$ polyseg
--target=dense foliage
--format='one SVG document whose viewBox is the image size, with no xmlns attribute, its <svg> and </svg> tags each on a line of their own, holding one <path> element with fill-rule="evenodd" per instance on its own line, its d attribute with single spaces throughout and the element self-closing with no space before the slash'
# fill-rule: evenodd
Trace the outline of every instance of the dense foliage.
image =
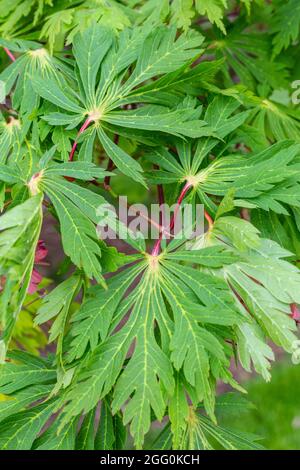
<svg viewBox="0 0 300 470">
<path fill-rule="evenodd" d="M 300 111 L 291 98 L 298 75 L 300 8 L 298 0 L 146 0 L 86 0 L 0 0 L 0 78 L 6 97 L 1 105 L 0 124 L 0 329 L 0 449 L 121 449 L 133 444 L 136 448 L 183 449 L 258 449 L 257 437 L 218 425 L 218 415 L 225 410 L 247 408 L 242 386 L 233 378 L 230 366 L 234 360 L 247 371 L 254 370 L 268 381 L 273 354 L 270 341 L 291 354 L 295 363 L 300 355 L 297 330 L 300 277 Z M 100 239 L 96 227 L 99 222 L 99 208 L 116 203 L 116 196 L 129 193 L 134 202 L 154 203 L 158 187 L 159 202 L 205 205 L 206 231 L 186 244 L 184 239 L 165 240 L 162 231 L 157 241 L 140 239 L 121 221 L 116 225 L 121 244 Z M 51 279 L 42 278 L 39 265 L 53 262 L 43 237 L 46 223 L 55 226 L 65 254 Z M 216 384 L 226 383 L 237 392 L 216 398 Z M 152 441 L 147 434 L 155 421 L 162 422 L 160 434 Z M 113 212 L 105 220 L 109 227 L 115 224 Z"/>
</svg>

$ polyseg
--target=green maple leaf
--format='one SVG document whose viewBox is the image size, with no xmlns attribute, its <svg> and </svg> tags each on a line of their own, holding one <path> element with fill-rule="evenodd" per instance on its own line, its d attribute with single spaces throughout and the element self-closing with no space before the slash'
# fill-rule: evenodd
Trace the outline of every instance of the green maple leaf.
<svg viewBox="0 0 300 470">
<path fill-rule="evenodd" d="M 21 43 L 17 41 L 16 45 L 8 46 L 13 50 L 17 49 L 17 51 L 23 53 L 0 74 L 0 80 L 4 82 L 6 94 L 9 94 L 14 86 L 14 89 L 12 101 L 14 108 L 19 110 L 22 115 L 29 115 L 38 109 L 39 103 L 39 95 L 34 89 L 32 82 L 33 76 L 42 80 L 51 77 L 54 82 L 61 81 L 65 83 L 63 75 L 59 73 L 63 70 L 66 75 L 71 79 L 71 71 L 67 65 L 61 60 L 50 55 L 46 48 L 37 42 Z"/>
<path fill-rule="evenodd" d="M 122 450 L 132 440 L 136 448 L 169 449 L 261 449 L 256 436 L 223 427 L 223 413 L 244 413 L 250 405 L 237 394 L 216 395 L 216 386 L 221 382 L 242 393 L 246 392 L 232 376 L 232 360 L 248 372 L 256 371 L 268 382 L 274 357 L 271 343 L 291 354 L 295 363 L 299 355 L 297 328 L 300 301 L 299 280 L 300 178 L 299 113 L 287 85 L 297 78 L 299 15 L 295 0 L 267 2 L 246 0 L 232 2 L 225 0 L 126 0 L 64 1 L 37 0 L 0 0 L 1 94 L 0 143 L 0 449 L 16 450 Z M 174 230 L 161 219 L 160 236 L 152 249 L 143 237 L 136 236 L 132 229 L 116 217 L 117 194 L 128 190 L 132 200 L 152 204 L 155 184 L 160 202 L 192 206 L 192 216 L 186 231 L 166 241 L 165 234 Z M 54 269 L 52 244 L 45 264 L 37 247 L 53 222 L 64 252 L 58 271 Z M 37 266 L 50 263 L 52 280 L 45 279 L 34 294 L 27 293 Z M 155 421 L 167 423 L 151 445 L 147 435 Z M 202 216 L 196 215 L 199 202 L 203 205 L 204 225 L 201 234 L 192 232 Z M 111 243 L 102 239 L 106 231 L 121 239 Z M 156 220 L 141 212 L 140 216 L 156 226 Z"/>
<path fill-rule="evenodd" d="M 153 272 L 144 260 L 138 268 L 128 268 L 126 273 L 118 275 L 110 282 L 111 287 L 105 297 L 100 292 L 86 302 L 74 317 L 76 323 L 71 334 L 76 336 L 74 353 L 83 354 L 87 344 L 87 335 L 91 335 L 93 353 L 87 364 L 79 374 L 77 387 L 82 388 L 82 394 L 74 396 L 72 389 L 67 396 L 66 420 L 82 409 L 87 412 L 102 397 L 109 392 L 120 371 L 130 344 L 136 338 L 136 349 L 117 384 L 112 405 L 115 412 L 122 406 L 131 390 L 126 384 L 131 383 L 134 396 L 128 405 L 124 416 L 125 422 L 131 422 L 131 431 L 135 438 L 138 446 L 142 445 L 144 434 L 148 431 L 150 424 L 150 408 L 153 409 L 158 419 L 162 419 L 166 405 L 161 390 L 162 385 L 172 395 L 173 384 L 171 362 L 178 369 L 185 363 L 184 369 L 187 380 L 197 389 L 197 395 L 200 400 L 204 397 L 205 404 L 209 412 L 213 414 L 213 396 L 209 381 L 209 354 L 216 356 L 221 362 L 226 360 L 221 345 L 211 332 L 198 326 L 198 322 L 205 324 L 220 323 L 213 318 L 217 311 L 209 313 L 201 304 L 214 308 L 219 304 L 223 309 L 223 317 L 220 322 L 227 325 L 238 323 L 240 318 L 226 284 L 203 273 L 191 288 L 198 292 L 200 281 L 202 286 L 209 280 L 211 284 L 200 298 L 194 297 L 193 290 L 188 289 L 189 278 L 183 284 L 175 298 L 176 303 L 180 298 L 183 303 L 179 310 L 174 311 L 175 326 L 169 315 L 167 303 L 171 305 L 174 303 L 172 279 L 180 284 L 177 271 L 173 271 L 173 262 L 167 259 L 162 259 L 162 266 Z M 214 254 L 209 248 L 206 254 L 199 253 L 199 263 L 211 265 L 230 262 L 230 257 L 217 247 Z M 144 270 L 143 278 L 136 289 L 126 298 L 124 294 L 140 270 Z M 115 327 L 132 307 L 130 318 L 121 330 L 112 335 Z M 156 318 L 161 334 L 161 348 L 155 336 L 150 334 Z M 99 332 L 109 331 L 108 336 L 102 336 L 100 343 L 95 329 L 97 319 Z M 135 418 L 133 411 L 138 406 L 142 412 Z M 172 351 L 171 360 L 166 357 L 166 352 L 170 347 Z M 187 344 L 193 344 L 194 349 L 188 352 Z M 188 259 L 188 253 L 182 252 L 183 259 Z M 201 275 L 195 270 L 191 270 L 193 276 Z M 105 306 L 111 315 L 110 325 Z M 197 251 L 190 261 L 197 259 Z M 95 325 L 89 332 L 87 325 Z M 70 360 L 75 357 L 71 350 Z M 193 355 L 193 364 L 189 360 Z"/>
<path fill-rule="evenodd" d="M 33 76 L 33 85 L 36 92 L 46 100 L 59 107 L 74 114 L 66 114 L 61 112 L 48 114 L 44 118 L 52 125 L 66 125 L 74 122 L 77 123 L 85 119 L 94 127 L 106 153 L 123 173 L 143 183 L 142 167 L 112 141 L 107 132 L 112 128 L 121 127 L 146 131 L 166 132 L 184 136 L 189 135 L 194 136 L 207 135 L 212 131 L 199 119 L 201 110 L 189 110 L 182 106 L 173 110 L 157 105 L 147 105 L 151 97 L 139 96 L 139 87 L 152 78 L 175 71 L 202 51 L 198 48 L 204 39 L 195 33 L 175 38 L 175 29 L 157 29 L 151 34 L 148 27 L 139 28 L 133 33 L 126 30 L 121 34 L 118 42 L 114 44 L 112 33 L 107 29 L 95 23 L 82 34 L 77 34 L 73 42 L 73 50 L 79 72 L 78 85 L 80 92 L 75 92 L 66 86 L 62 87 L 50 77 L 46 79 Z M 120 110 L 120 106 L 128 102 L 128 97 L 132 103 L 144 102 L 144 106 L 135 111 Z M 122 80 L 128 69 L 134 63 L 135 67 L 129 78 L 122 84 Z M 96 133 L 87 133 L 88 145 L 92 147 Z M 101 54 L 95 52 L 101 43 Z M 96 78 L 100 68 L 100 81 Z"/>
</svg>

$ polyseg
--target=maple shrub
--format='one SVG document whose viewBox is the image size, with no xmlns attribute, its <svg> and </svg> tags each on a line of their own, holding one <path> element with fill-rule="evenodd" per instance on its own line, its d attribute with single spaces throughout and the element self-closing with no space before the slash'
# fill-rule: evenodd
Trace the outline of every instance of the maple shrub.
<svg viewBox="0 0 300 470">
<path fill-rule="evenodd" d="M 299 0 L 119 0 L 28 0 L 0 1 L 0 208 L 0 448 L 4 450 L 53 449 L 200 449 L 263 449 L 256 435 L 222 426 L 222 412 L 242 413 L 249 407 L 235 365 L 249 372 L 254 371 L 269 382 L 274 346 L 291 354 L 292 362 L 299 363 L 298 308 L 300 301 L 300 114 L 298 103 L 300 4 Z M 117 240 L 102 239 L 97 228 L 102 207 L 116 207 L 121 194 L 134 203 L 178 205 L 168 226 L 159 221 L 157 238 L 138 237 L 110 208 L 104 226 L 116 229 Z M 194 237 L 174 236 L 175 219 L 186 205 L 203 207 L 204 231 Z M 191 228 L 196 224 L 196 211 L 192 211 Z"/>
</svg>

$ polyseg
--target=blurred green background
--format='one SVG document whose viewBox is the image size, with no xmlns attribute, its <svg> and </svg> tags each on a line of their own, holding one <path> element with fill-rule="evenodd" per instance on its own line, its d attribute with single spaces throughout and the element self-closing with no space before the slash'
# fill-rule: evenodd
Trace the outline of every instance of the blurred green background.
<svg viewBox="0 0 300 470">
<path fill-rule="evenodd" d="M 239 416 L 223 418 L 222 424 L 261 436 L 263 439 L 259 442 L 268 449 L 273 450 L 300 450 L 300 365 L 294 366 L 286 361 L 284 361 L 278 365 L 273 367 L 271 382 L 266 383 L 260 379 L 254 378 L 242 384 L 248 392 L 248 398 L 255 406 L 252 410 Z"/>
</svg>

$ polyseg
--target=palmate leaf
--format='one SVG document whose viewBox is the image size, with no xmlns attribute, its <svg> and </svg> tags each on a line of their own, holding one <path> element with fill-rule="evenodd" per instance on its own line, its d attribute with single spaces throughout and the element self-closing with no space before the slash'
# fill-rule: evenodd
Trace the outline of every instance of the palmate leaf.
<svg viewBox="0 0 300 470">
<path fill-rule="evenodd" d="M 159 260 L 150 258 L 150 265 L 143 263 L 139 268 L 144 270 L 143 278 L 133 292 L 122 300 L 121 292 L 114 300 L 114 289 L 108 297 L 110 303 L 114 301 L 112 319 L 108 334 L 97 346 L 98 336 L 93 339 L 94 351 L 91 356 L 87 355 L 83 367 L 79 369 L 75 384 L 66 394 L 65 417 L 62 426 L 82 409 L 86 413 L 111 390 L 117 379 L 117 384 L 114 390 L 113 410 L 117 411 L 129 397 L 131 390 L 133 394 L 124 414 L 125 423 L 131 422 L 131 431 L 138 447 L 142 445 L 144 435 L 149 428 L 150 406 L 160 420 L 168 403 L 157 395 L 163 386 L 171 396 L 169 364 L 183 373 L 189 390 L 196 402 L 202 401 L 210 417 L 214 420 L 214 361 L 227 365 L 225 344 L 216 337 L 211 325 L 225 325 L 231 329 L 231 333 L 237 342 L 241 361 L 245 368 L 249 369 L 251 359 L 255 368 L 268 380 L 269 360 L 273 359 L 272 350 L 262 341 L 265 333 L 290 352 L 296 337 L 293 333 L 294 323 L 287 315 L 291 300 L 297 301 L 297 294 L 291 285 L 289 296 L 276 299 L 278 288 L 251 266 L 251 258 L 243 257 L 244 261 L 236 261 L 235 249 L 239 250 L 240 246 L 227 230 L 216 227 L 216 232 L 212 232 L 211 237 L 226 234 L 231 242 L 233 251 L 223 248 L 218 245 L 195 251 L 179 251 L 163 254 Z M 79 310 L 77 321 L 81 320 L 80 312 L 85 315 L 93 308 L 94 319 L 98 315 L 101 322 L 102 309 L 97 294 Z M 287 253 L 278 251 L 275 245 L 269 245 L 273 263 L 287 270 L 283 276 L 292 275 L 293 269 L 288 263 L 278 260 Z M 214 255 L 218 260 L 211 274 L 179 265 L 181 261 L 212 267 Z M 85 326 L 78 323 L 73 332 L 76 336 L 76 346 L 82 341 L 82 355 L 86 347 Z M 250 239 L 242 249 L 260 256 L 260 241 L 255 231 L 255 244 Z M 156 319 L 161 337 L 161 346 L 150 332 Z M 134 337 L 136 341 L 134 352 L 128 363 L 124 364 L 126 355 Z M 121 320 L 131 310 L 131 314 L 125 325 L 118 332 L 112 333 Z M 131 280 L 128 275 L 120 274 L 129 281 L 123 287 L 124 295 Z M 137 405 L 141 412 L 137 418 L 134 412 Z M 168 362 L 164 353 L 170 350 L 170 358 Z M 220 277 L 219 265 L 222 265 L 223 281 Z M 238 278 L 236 272 L 241 263 L 241 271 Z M 249 315 L 247 308 L 255 317 L 256 321 Z M 155 392 L 156 400 L 152 403 L 152 396 Z M 173 317 L 169 317 L 169 308 L 173 313 Z M 151 350 L 151 360 L 146 360 Z M 269 305 L 274 306 L 273 310 L 269 312 Z M 298 274 L 295 269 L 295 283 Z M 116 283 L 121 286 L 117 276 Z M 243 305 L 237 300 L 242 299 Z"/>
<path fill-rule="evenodd" d="M 195 171 L 199 165 L 204 166 L 203 160 L 217 143 L 209 138 L 205 141 L 200 139 L 194 155 L 193 162 L 191 169 L 192 153 L 191 145 L 178 146 L 178 153 L 182 168 L 177 163 L 173 154 L 158 150 L 155 154 L 149 154 L 148 158 L 154 163 L 160 162 L 160 166 L 165 170 L 154 171 L 148 178 L 152 181 L 158 183 L 169 184 L 175 181 L 180 182 L 184 180 L 191 185 L 200 198 L 209 208 L 214 213 L 218 207 L 211 200 L 211 195 L 218 196 L 225 196 L 230 189 L 234 190 L 235 206 L 260 207 L 266 211 L 270 209 L 279 213 L 288 213 L 284 205 L 299 206 L 297 166 L 299 150 L 299 146 L 292 141 L 282 141 L 256 154 L 240 156 L 236 155 L 230 156 L 222 156 L 216 159 L 199 171 Z"/>
<path fill-rule="evenodd" d="M 268 240 L 259 239 L 257 231 L 249 222 L 233 217 L 220 217 L 206 236 L 195 243 L 194 248 L 208 244 L 223 243 L 227 246 L 236 247 L 242 256 L 239 262 L 224 266 L 223 274 L 228 285 L 237 296 L 238 302 L 237 306 L 242 314 L 248 317 L 249 324 L 239 324 L 236 331 L 238 339 L 237 344 L 241 362 L 246 370 L 250 370 L 251 359 L 256 370 L 268 380 L 270 376 L 269 372 L 270 366 L 269 361 L 275 359 L 270 347 L 265 344 L 266 335 L 272 338 L 274 342 L 291 352 L 296 344 L 295 323 L 290 317 L 291 296 L 295 299 L 299 297 L 294 287 L 298 282 L 299 271 L 292 265 L 281 258 L 292 256 L 290 252 L 284 250 L 277 244 Z M 284 274 L 288 269 L 292 284 L 285 291 Z M 265 274 L 268 258 L 270 262 L 270 275 Z M 249 313 L 255 316 L 256 322 L 250 321 Z M 282 294 L 278 291 L 278 282 L 282 286 L 280 290 Z M 240 238 L 240 231 L 244 231 L 244 235 Z M 249 234 L 253 232 L 250 237 L 244 236 Z M 228 223 L 222 223 L 228 218 Z M 259 267 L 263 265 L 263 270 Z"/>
<path fill-rule="evenodd" d="M 112 142 L 107 134 L 107 124 L 145 131 L 155 131 L 178 135 L 196 137 L 212 134 L 212 130 L 199 119 L 200 112 L 190 100 L 173 110 L 156 106 L 146 106 L 135 112 L 119 110 L 127 96 L 132 95 L 131 102 L 139 102 L 138 87 L 154 76 L 166 74 L 179 69 L 192 58 L 199 54 L 203 37 L 196 33 L 181 36 L 176 39 L 176 29 L 157 28 L 153 34 L 149 34 L 149 27 L 141 28 L 139 36 L 126 32 L 122 33 L 116 46 L 111 46 L 112 38 L 102 26 L 94 24 L 84 34 L 78 34 L 74 40 L 74 53 L 80 76 L 77 94 L 63 84 L 58 84 L 50 75 L 49 78 L 32 76 L 32 81 L 35 91 L 46 100 L 66 111 L 75 113 L 74 117 L 60 113 L 50 113 L 44 118 L 53 125 L 64 125 L 82 120 L 86 114 L 90 124 L 98 130 L 98 136 L 106 153 L 123 173 L 145 184 L 140 174 L 142 170 L 139 164 Z M 122 85 L 122 77 L 130 65 L 134 65 L 134 71 Z M 97 48 L 97 41 L 101 42 L 101 55 L 97 54 L 97 61 L 92 55 Z M 96 76 L 100 67 L 100 81 L 97 85 Z M 176 98 L 174 106 L 179 102 Z"/>
<path fill-rule="evenodd" d="M 213 395 L 209 380 L 209 364 L 210 354 L 222 361 L 226 361 L 222 345 L 206 328 L 200 328 L 197 323 L 215 323 L 233 325 L 242 318 L 234 306 L 234 302 L 225 283 L 207 275 L 201 275 L 201 280 L 210 281 L 211 286 L 207 286 L 207 293 L 197 299 L 185 283 L 179 290 L 181 274 L 172 274 L 173 262 L 162 258 L 162 267 L 153 265 L 150 257 L 150 265 L 144 261 L 135 268 L 135 274 L 131 267 L 111 281 L 112 290 L 103 296 L 97 293 L 83 305 L 74 318 L 76 322 L 71 333 L 76 336 L 75 345 L 75 353 L 81 344 L 81 356 L 85 350 L 87 342 L 86 334 L 87 324 L 92 325 L 98 317 L 99 326 L 104 325 L 104 331 L 107 331 L 107 315 L 103 307 L 110 305 L 112 322 L 109 328 L 109 335 L 100 341 L 93 333 L 93 345 L 94 353 L 86 358 L 86 363 L 83 369 L 79 369 L 78 382 L 75 388 L 67 393 L 66 398 L 69 402 L 65 409 L 66 414 L 64 423 L 81 410 L 87 412 L 104 396 L 109 392 L 122 369 L 126 354 L 134 338 L 136 342 L 135 350 L 116 386 L 112 407 L 114 411 L 118 410 L 128 398 L 131 391 L 135 393 L 126 408 L 124 418 L 125 422 L 131 422 L 131 430 L 138 446 L 142 445 L 144 434 L 148 431 L 150 424 L 150 406 L 160 420 L 167 404 L 161 394 L 162 386 L 170 395 L 173 388 L 171 362 L 178 370 L 185 363 L 184 369 L 187 380 L 197 389 L 197 395 L 199 399 L 203 398 L 208 412 L 213 413 Z M 122 300 L 128 286 L 141 270 L 145 270 L 142 279 L 133 292 Z M 222 305 L 222 320 L 217 320 L 218 308 L 210 315 L 202 305 L 213 306 Z M 162 341 L 161 347 L 151 332 L 157 319 Z M 120 330 L 113 334 L 114 328 L 132 308 L 128 321 Z M 162 293 L 164 294 L 169 305 L 174 308 L 175 326 L 168 312 L 168 307 Z M 170 344 L 172 350 L 171 361 L 165 356 Z M 218 264 L 222 263 L 222 257 L 219 248 L 215 248 L 219 258 Z M 133 413 L 137 405 L 141 412 L 137 418 Z M 173 294 L 174 287 L 171 283 L 175 282 L 178 294 Z M 224 263 L 229 262 L 228 255 L 224 253 Z M 195 280 L 195 291 L 199 292 L 199 284 Z M 195 349 L 188 353 L 191 342 Z M 193 275 L 200 275 L 196 270 L 192 270 Z M 92 324 L 90 317 L 91 312 L 94 319 Z M 74 357 L 72 350 L 69 359 Z M 199 262 L 203 259 L 199 253 Z M 189 363 L 193 356 L 193 365 Z M 213 251 L 208 249 L 208 256 Z M 86 318 L 82 324 L 83 314 Z M 82 390 L 78 396 L 78 389 Z M 205 265 L 205 252 L 203 258 Z M 124 278 L 124 283 L 119 282 Z"/>
<path fill-rule="evenodd" d="M 21 115 L 28 115 L 37 109 L 39 105 L 39 95 L 34 89 L 32 77 L 43 82 L 43 79 L 47 80 L 51 79 L 51 83 L 55 84 L 58 82 L 64 83 L 64 76 L 62 72 L 71 79 L 71 73 L 69 68 L 64 62 L 57 58 L 50 56 L 49 52 L 41 44 L 33 42 L 24 47 L 23 55 L 19 57 L 8 67 L 0 74 L 0 78 L 5 84 L 5 88 L 6 94 L 10 94 L 14 85 L 14 90 L 12 98 L 13 106 L 20 111 Z M 50 88 L 49 93 L 52 93 Z"/>
<path fill-rule="evenodd" d="M 249 407 L 245 401 L 226 396 L 217 397 L 216 388 L 221 382 L 242 393 L 246 392 L 232 376 L 234 362 L 250 373 L 252 369 L 270 381 L 270 369 L 274 356 L 271 343 L 290 353 L 295 363 L 300 353 L 296 327 L 299 317 L 300 196 L 299 167 L 299 113 L 286 87 L 298 77 L 298 17 L 296 7 L 288 35 L 282 22 L 294 4 L 294 0 L 256 1 L 195 0 L 85 1 L 0 0 L 1 63 L 0 168 L 0 324 L 0 445 L 1 449 L 70 450 L 120 450 L 133 443 L 138 448 L 185 449 L 260 449 L 255 437 L 224 427 L 222 410 L 234 409 L 239 414 Z M 125 191 L 131 202 L 153 203 L 156 192 L 151 183 L 157 185 L 158 201 L 192 208 L 189 226 L 178 237 L 163 219 L 159 221 L 161 233 L 153 248 L 132 230 L 140 218 L 125 225 L 116 216 L 117 197 Z M 53 243 L 48 243 L 49 226 L 53 224 L 64 252 L 53 259 Z M 155 420 L 168 423 L 151 446 L 147 441 L 147 434 Z M 51 272 L 52 279 L 42 281 L 34 294 L 27 294 L 38 274 Z M 196 215 L 199 202 L 203 204 L 204 230 L 200 235 L 192 230 L 201 226 L 201 216 Z M 140 217 L 157 226 L 156 219 L 142 210 Z M 43 358 L 10 350 L 27 349 Z M 46 336 L 33 321 L 46 332 L 51 349 L 45 348 Z M 164 239 L 170 231 L 172 240 Z"/>
<path fill-rule="evenodd" d="M 204 118 L 204 122 L 208 124 L 202 129 L 213 129 L 212 136 L 198 138 L 194 153 L 191 143 L 179 141 L 176 142 L 176 148 L 180 162 L 177 162 L 173 155 L 164 148 L 157 148 L 147 155 L 147 159 L 160 166 L 164 170 L 155 171 L 148 175 L 149 180 L 154 182 L 167 184 L 177 180 L 179 182 L 188 177 L 196 175 L 203 161 L 220 141 L 226 137 L 244 123 L 248 116 L 248 112 L 241 112 L 237 114 L 232 114 L 238 109 L 240 105 L 238 101 L 232 97 L 217 96 L 212 100 L 207 109 Z M 165 171 L 169 172 L 169 176 Z"/>
</svg>

